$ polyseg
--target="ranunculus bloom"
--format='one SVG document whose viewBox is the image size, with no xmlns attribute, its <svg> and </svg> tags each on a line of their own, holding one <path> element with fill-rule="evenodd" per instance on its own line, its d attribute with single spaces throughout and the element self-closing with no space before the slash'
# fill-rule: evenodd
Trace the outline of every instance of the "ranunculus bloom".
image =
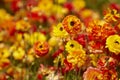
<svg viewBox="0 0 120 80">
<path fill-rule="evenodd" d="M 48 53 L 49 49 L 48 43 L 46 42 L 41 42 L 39 41 L 35 43 L 34 46 L 34 50 L 36 54 L 37 55 L 41 57 L 42 56 L 46 55 Z"/>
<path fill-rule="evenodd" d="M 74 40 L 71 40 L 67 42 L 65 46 L 65 50 L 69 53 L 74 53 L 72 52 L 78 51 L 82 49 L 82 45 L 78 43 L 78 42 Z"/>
<path fill-rule="evenodd" d="M 78 17 L 71 15 L 69 15 L 65 17 L 62 22 L 63 25 L 65 30 L 69 33 L 72 34 L 76 34 L 80 32 L 82 28 L 82 23 L 79 18 L 76 18 Z"/>
<path fill-rule="evenodd" d="M 15 60 L 22 60 L 25 56 L 25 51 L 22 47 L 18 47 L 18 49 L 17 49 L 13 52 L 13 56 Z"/>
<path fill-rule="evenodd" d="M 103 80 L 102 77 L 103 76 L 101 71 L 99 69 L 91 67 L 87 68 L 88 69 L 84 72 L 83 76 L 83 80 Z"/>
<path fill-rule="evenodd" d="M 97 67 L 100 68 L 106 67 L 106 68 L 110 69 L 114 69 L 116 65 L 116 60 L 113 58 L 108 56 L 104 56 L 100 58 L 97 63 Z"/>
<path fill-rule="evenodd" d="M 105 11 L 104 14 L 104 18 L 106 21 L 111 23 L 112 22 L 116 22 L 119 18 L 120 20 L 120 15 L 116 9 L 111 9 L 113 10 L 109 9 Z"/>
<path fill-rule="evenodd" d="M 80 67 L 85 64 L 86 58 L 86 56 L 85 51 L 81 49 L 81 50 L 73 52 L 74 53 L 69 53 L 67 56 L 67 61 L 72 64 L 73 69 L 75 67 Z"/>
<path fill-rule="evenodd" d="M 108 37 L 106 41 L 106 46 L 109 50 L 111 52 L 115 53 L 117 56 L 120 52 L 120 36 L 118 35 L 112 35 Z"/>
<path fill-rule="evenodd" d="M 62 24 L 63 23 L 59 23 L 57 26 L 53 27 L 53 34 L 54 36 L 63 38 L 68 36 L 68 34 L 65 30 Z"/>
</svg>

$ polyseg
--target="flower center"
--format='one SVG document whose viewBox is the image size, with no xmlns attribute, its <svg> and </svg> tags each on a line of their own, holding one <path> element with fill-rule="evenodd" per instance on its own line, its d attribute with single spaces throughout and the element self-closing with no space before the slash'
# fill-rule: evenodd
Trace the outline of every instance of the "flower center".
<svg viewBox="0 0 120 80">
<path fill-rule="evenodd" d="M 73 48 L 75 46 L 72 44 L 69 46 Z"/>
<path fill-rule="evenodd" d="M 42 48 L 44 46 L 40 45 L 39 48 Z"/>
<path fill-rule="evenodd" d="M 64 28 L 60 27 L 60 31 L 63 31 L 63 29 Z"/>
<path fill-rule="evenodd" d="M 74 26 L 75 22 L 73 21 L 71 21 L 70 24 L 72 26 Z"/>
<path fill-rule="evenodd" d="M 113 43 L 120 44 L 118 41 L 116 41 Z"/>
</svg>

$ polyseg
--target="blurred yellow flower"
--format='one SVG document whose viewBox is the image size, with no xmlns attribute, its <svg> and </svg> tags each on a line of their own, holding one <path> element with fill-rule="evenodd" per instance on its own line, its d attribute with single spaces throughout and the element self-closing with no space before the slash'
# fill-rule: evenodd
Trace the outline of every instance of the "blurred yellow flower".
<svg viewBox="0 0 120 80">
<path fill-rule="evenodd" d="M 59 40 L 55 37 L 51 37 L 48 42 L 51 47 L 53 47 L 53 46 L 57 45 Z"/>
<path fill-rule="evenodd" d="M 35 32 L 31 34 L 25 33 L 24 35 L 25 41 L 31 45 L 32 45 L 37 41 L 42 41 L 42 42 L 46 41 L 46 36 L 43 34 L 39 32 Z"/>
<path fill-rule="evenodd" d="M 51 0 L 40 0 L 37 7 L 38 7 L 38 9 L 48 15 L 50 15 L 51 11 L 53 7 L 53 1 Z"/>
<path fill-rule="evenodd" d="M 53 27 L 53 33 L 52 33 L 54 36 L 64 38 L 68 36 L 68 34 L 64 29 L 62 23 L 57 24 L 59 25 Z"/>
<path fill-rule="evenodd" d="M 72 53 L 76 51 L 82 50 L 82 45 L 80 45 L 77 41 L 73 40 L 70 40 L 70 42 L 69 40 L 65 46 L 65 48 L 68 53 Z"/>
<path fill-rule="evenodd" d="M 1 23 L 6 20 L 12 19 L 13 18 L 9 15 L 11 14 L 9 14 L 4 10 L 6 9 L 0 9 L 0 23 Z"/>
<path fill-rule="evenodd" d="M 117 56 L 120 52 L 120 36 L 118 35 L 112 35 L 108 37 L 106 41 L 106 46 L 109 50 L 110 51 L 116 54 Z"/>
<path fill-rule="evenodd" d="M 0 51 L 0 71 L 3 67 L 4 69 L 8 64 L 9 66 L 10 62 L 9 58 L 11 54 L 11 52 L 6 48 L 4 48 L 4 49 Z"/>
<path fill-rule="evenodd" d="M 84 0 L 73 0 L 73 4 L 74 8 L 78 11 L 86 6 L 86 4 Z"/>
<path fill-rule="evenodd" d="M 68 0 L 57 0 L 57 3 L 61 4 L 66 2 Z"/>
<path fill-rule="evenodd" d="M 25 55 L 25 51 L 22 47 L 18 47 L 18 49 L 17 49 L 13 52 L 13 56 L 15 60 L 22 60 L 23 59 Z"/>
<path fill-rule="evenodd" d="M 52 10 L 54 15 L 55 13 L 58 19 L 61 18 L 65 17 L 64 16 L 62 16 L 68 12 L 67 9 L 62 7 L 63 6 L 58 5 L 54 5 Z"/>
<path fill-rule="evenodd" d="M 29 30 L 31 26 L 30 23 L 24 20 L 20 20 L 16 22 L 16 29 L 18 30 L 25 31 Z"/>
</svg>

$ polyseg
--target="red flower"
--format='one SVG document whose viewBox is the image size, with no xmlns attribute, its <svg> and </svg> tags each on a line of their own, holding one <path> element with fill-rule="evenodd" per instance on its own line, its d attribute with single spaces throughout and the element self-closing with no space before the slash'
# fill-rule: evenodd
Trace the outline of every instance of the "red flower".
<svg viewBox="0 0 120 80">
<path fill-rule="evenodd" d="M 34 50 L 36 54 L 37 55 L 41 57 L 41 56 L 45 56 L 48 52 L 49 51 L 49 47 L 47 42 L 41 42 L 39 41 L 35 43 L 34 46 Z"/>
<path fill-rule="evenodd" d="M 73 4 L 70 2 L 66 2 L 66 4 L 65 2 L 63 6 L 67 9 L 68 9 L 69 13 L 70 12 L 74 10 Z"/>
<path fill-rule="evenodd" d="M 76 41 L 80 43 L 84 48 L 86 44 L 85 43 L 86 38 L 85 40 L 86 37 L 85 34 L 79 34 L 75 39 Z"/>
<path fill-rule="evenodd" d="M 38 80 L 44 80 L 42 78 L 44 77 L 40 74 L 38 74 L 37 77 Z"/>
<path fill-rule="evenodd" d="M 67 61 L 67 59 L 65 59 L 64 62 L 65 67 L 63 68 L 62 69 L 62 73 L 63 75 L 71 70 L 72 70 L 72 64 Z"/>
<path fill-rule="evenodd" d="M 11 9 L 15 12 L 19 10 L 22 6 L 23 2 L 22 4 L 21 0 L 13 0 L 11 4 Z"/>
</svg>

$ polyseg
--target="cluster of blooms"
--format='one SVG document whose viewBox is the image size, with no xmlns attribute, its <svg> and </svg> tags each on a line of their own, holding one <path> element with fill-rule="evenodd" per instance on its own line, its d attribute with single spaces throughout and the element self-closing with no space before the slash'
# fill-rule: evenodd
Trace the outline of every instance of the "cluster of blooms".
<svg viewBox="0 0 120 80">
<path fill-rule="evenodd" d="M 3 0 L 4 4 L 8 4 L 7 8 L 13 13 L 9 14 L 5 9 L 0 9 L 0 72 L 0 80 L 118 80 L 120 77 L 120 62 L 119 64 L 120 58 L 120 21 L 119 23 L 120 17 L 120 6 L 116 4 L 111 4 L 109 8 L 104 11 L 104 16 L 101 20 L 98 13 L 86 8 L 85 5 L 86 5 L 84 0 L 72 0 L 68 2 L 67 0 L 9 0 Z"/>
</svg>

